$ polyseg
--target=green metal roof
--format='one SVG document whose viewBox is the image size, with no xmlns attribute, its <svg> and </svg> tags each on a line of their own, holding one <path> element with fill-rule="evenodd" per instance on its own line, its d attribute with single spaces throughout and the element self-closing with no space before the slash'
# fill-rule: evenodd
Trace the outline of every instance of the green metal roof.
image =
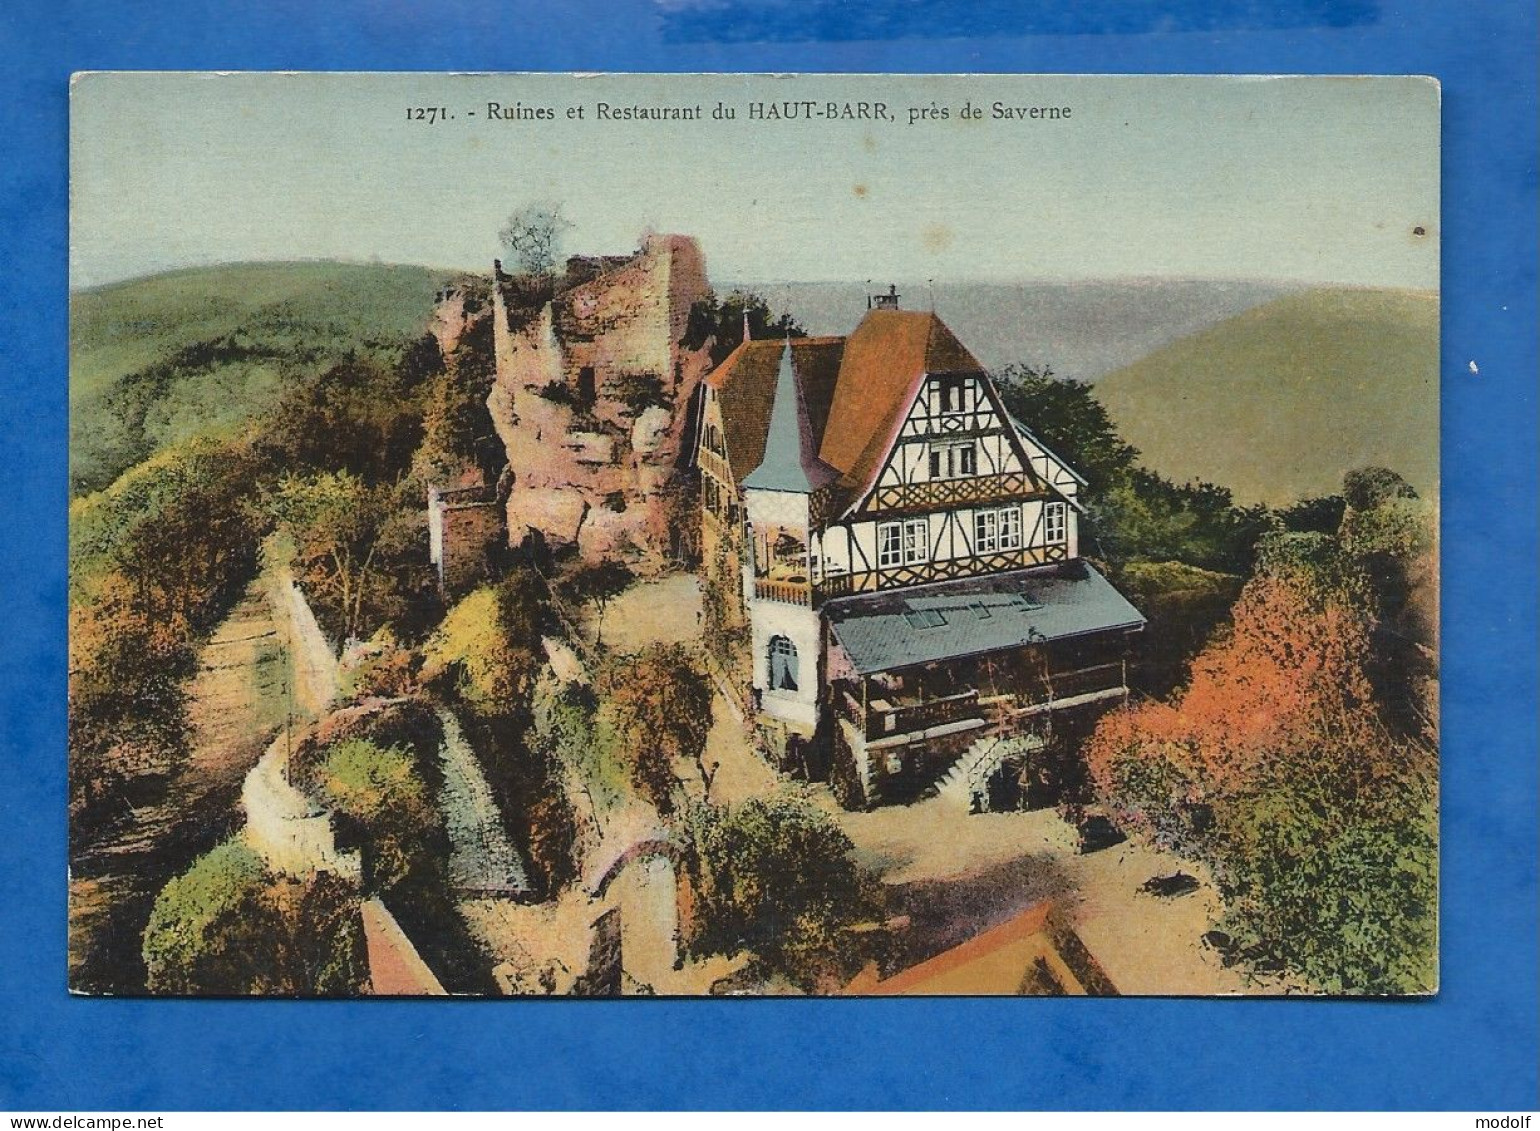
<svg viewBox="0 0 1540 1131">
<path fill-rule="evenodd" d="M 1002 651 L 1096 632 L 1141 629 L 1146 619 L 1094 568 L 1078 559 L 1064 564 L 840 599 L 823 606 L 832 634 L 859 673 L 865 674 Z"/>
</svg>

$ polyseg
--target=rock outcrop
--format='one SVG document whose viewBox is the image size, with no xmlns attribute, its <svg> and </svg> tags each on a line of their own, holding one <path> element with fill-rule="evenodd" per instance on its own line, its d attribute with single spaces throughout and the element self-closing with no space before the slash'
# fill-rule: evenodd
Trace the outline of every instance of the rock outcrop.
<svg viewBox="0 0 1540 1131">
<path fill-rule="evenodd" d="M 643 572 L 661 565 L 677 545 L 678 531 L 671 529 L 669 494 L 681 488 L 696 389 L 710 362 L 705 351 L 682 347 L 692 304 L 709 293 L 703 260 L 696 242 L 683 235 L 648 235 L 635 256 L 574 259 L 553 298 L 534 312 L 520 304 L 512 281 L 499 274 L 493 289 L 496 380 L 487 405 L 506 450 L 513 482 L 507 503 L 507 537 L 515 545 L 534 532 L 554 550 L 574 549 L 586 559 L 621 558 Z"/>
</svg>

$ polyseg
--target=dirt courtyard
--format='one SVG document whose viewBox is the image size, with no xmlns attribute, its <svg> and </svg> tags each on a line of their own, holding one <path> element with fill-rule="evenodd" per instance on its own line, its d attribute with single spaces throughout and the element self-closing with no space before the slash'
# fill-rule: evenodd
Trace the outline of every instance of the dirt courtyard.
<svg viewBox="0 0 1540 1131">
<path fill-rule="evenodd" d="M 732 805 L 779 790 L 798 791 L 832 814 L 856 847 L 858 858 L 890 887 L 898 911 L 911 917 L 908 950 L 927 955 L 957 944 L 1044 899 L 1054 899 L 1120 992 L 1137 995 L 1229 995 L 1249 992 L 1244 978 L 1200 943 L 1221 908 L 1204 869 L 1195 862 L 1126 842 L 1084 856 L 1078 850 L 1076 829 L 1050 810 L 971 814 L 941 798 L 859 812 L 844 811 L 824 786 L 792 782 L 779 776 L 751 747 L 735 707 L 719 692 L 705 760 L 717 766 L 709 795 L 714 803 Z M 1139 890 L 1147 880 L 1181 871 L 1200 880 L 1199 890 L 1171 898 L 1156 897 Z"/>
<path fill-rule="evenodd" d="M 582 627 L 589 640 L 593 640 L 597 629 L 601 627 L 604 646 L 616 653 L 634 653 L 651 643 L 677 643 L 700 645 L 702 637 L 702 606 L 700 584 L 694 574 L 680 573 L 634 584 L 608 604 L 600 626 L 593 608 L 584 607 Z"/>
<path fill-rule="evenodd" d="M 854 814 L 840 808 L 825 786 L 792 782 L 778 775 L 752 748 L 742 716 L 731 699 L 718 687 L 704 761 L 714 770 L 708 798 L 716 804 L 733 805 L 780 790 L 797 791 L 831 813 L 854 843 L 860 860 L 879 874 L 892 891 L 896 910 L 910 916 L 908 950 L 929 954 L 961 942 L 1044 899 L 1054 899 L 1120 992 L 1137 995 L 1229 995 L 1249 992 L 1241 972 L 1224 966 L 1200 941 L 1221 908 L 1204 870 L 1196 863 L 1127 842 L 1088 855 L 1078 852 L 1076 830 L 1051 810 L 971 815 L 941 797 Z M 653 642 L 700 643 L 701 594 L 697 577 L 679 574 L 636 584 L 611 603 L 602 621 L 605 645 L 618 652 L 633 652 Z M 1146 880 L 1181 871 L 1201 881 L 1198 890 L 1165 899 L 1140 891 Z M 592 634 L 595 619 L 589 610 L 584 628 Z"/>
</svg>

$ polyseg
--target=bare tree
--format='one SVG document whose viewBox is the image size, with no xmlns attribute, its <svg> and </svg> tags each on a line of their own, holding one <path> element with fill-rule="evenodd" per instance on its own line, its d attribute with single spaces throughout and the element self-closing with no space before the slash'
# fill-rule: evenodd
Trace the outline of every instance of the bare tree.
<svg viewBox="0 0 1540 1131">
<path fill-rule="evenodd" d="M 563 234 L 573 226 L 562 214 L 560 204 L 547 201 L 527 204 L 513 212 L 499 235 L 510 271 L 541 277 L 554 276 Z"/>
</svg>

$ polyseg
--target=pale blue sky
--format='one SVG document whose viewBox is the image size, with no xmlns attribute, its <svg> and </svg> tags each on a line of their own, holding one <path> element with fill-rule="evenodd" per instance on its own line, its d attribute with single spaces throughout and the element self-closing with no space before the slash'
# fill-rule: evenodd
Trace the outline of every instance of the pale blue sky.
<svg viewBox="0 0 1540 1131">
<path fill-rule="evenodd" d="M 1010 279 L 1169 276 L 1266 279 L 1433 288 L 1438 280 L 1438 91 L 1429 80 L 1402 78 L 1227 79 L 1142 77 L 690 76 L 199 75 L 98 73 L 78 77 L 72 91 L 71 284 L 82 287 L 169 268 L 226 261 L 337 257 L 485 269 L 497 251 L 496 233 L 510 210 L 532 199 L 560 200 L 572 224 L 567 251 L 625 252 L 645 228 L 695 234 L 716 280 Z M 748 122 L 749 102 L 885 100 L 898 122 Z M 595 122 L 594 103 L 705 106 L 703 123 Z M 957 109 L 966 102 L 1072 107 L 1069 121 L 958 121 Z M 552 106 L 555 122 L 487 122 L 486 102 Z M 407 122 L 408 106 L 447 106 L 457 118 L 440 126 Z M 935 103 L 952 109 L 951 121 L 908 124 L 907 108 Z M 719 100 L 739 108 L 736 122 L 712 122 L 708 113 Z M 585 106 L 584 122 L 565 117 L 574 105 Z"/>
</svg>

